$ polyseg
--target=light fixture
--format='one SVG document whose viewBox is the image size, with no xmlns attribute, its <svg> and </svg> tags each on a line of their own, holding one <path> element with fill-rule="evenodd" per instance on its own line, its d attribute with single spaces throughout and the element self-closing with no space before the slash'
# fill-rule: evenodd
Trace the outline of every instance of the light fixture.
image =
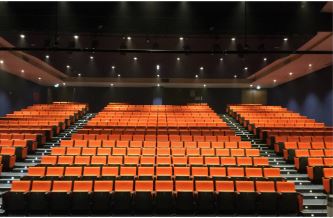
<svg viewBox="0 0 333 218">
<path fill-rule="evenodd" d="M 160 76 L 158 73 L 157 75 L 158 79 Z"/>
<path fill-rule="evenodd" d="M 23 68 L 21 71 L 21 73 L 24 73 L 25 72 Z"/>
<path fill-rule="evenodd" d="M 180 57 L 177 57 L 177 61 L 180 61 Z"/>
<path fill-rule="evenodd" d="M 198 78 L 198 75 L 196 73 L 195 78 Z"/>
<path fill-rule="evenodd" d="M 156 65 L 156 69 L 159 70 L 160 69 L 160 65 Z"/>
<path fill-rule="evenodd" d="M 160 84 L 158 82 L 157 87 L 160 87 Z"/>
<path fill-rule="evenodd" d="M 40 77 L 38 77 L 38 80 L 42 80 L 42 78 Z"/>
<path fill-rule="evenodd" d="M 182 41 L 185 39 L 183 37 L 179 37 L 179 40 Z"/>
<path fill-rule="evenodd" d="M 203 87 L 206 87 L 206 84 L 203 84 Z"/>
<path fill-rule="evenodd" d="M 288 42 L 288 38 L 287 38 L 282 39 L 286 42 L 287 40 Z"/>
<path fill-rule="evenodd" d="M 244 67 L 244 70 L 248 70 L 248 67 Z"/>
<path fill-rule="evenodd" d="M 45 57 L 46 59 L 50 59 L 48 58 L 51 56 L 47 55 Z"/>
<path fill-rule="evenodd" d="M 278 81 L 275 79 L 272 81 L 275 83 Z"/>
<path fill-rule="evenodd" d="M 115 85 L 112 83 L 109 85 L 112 87 Z"/>
<path fill-rule="evenodd" d="M 220 58 L 220 61 L 223 61 L 223 58 Z"/>
<path fill-rule="evenodd" d="M 136 60 L 139 58 L 135 57 L 132 59 L 136 61 Z"/>
<path fill-rule="evenodd" d="M 0 60 L 0 64 L 4 64 L 4 61 L 2 60 Z"/>
<path fill-rule="evenodd" d="M 234 78 L 237 78 L 237 75 L 234 75 Z"/>
<path fill-rule="evenodd" d="M 113 69 L 115 69 L 115 66 L 110 67 Z"/>
<path fill-rule="evenodd" d="M 202 66 L 201 65 L 200 70 L 204 70 L 204 67 Z"/>
<path fill-rule="evenodd" d="M 20 38 L 23 39 L 25 38 L 25 35 L 24 34 L 20 34 Z"/>
<path fill-rule="evenodd" d="M 267 58 L 266 57 L 262 60 L 267 61 Z"/>
<path fill-rule="evenodd" d="M 79 72 L 78 77 L 81 77 L 81 74 Z"/>
<path fill-rule="evenodd" d="M 259 90 L 261 89 L 261 86 L 257 85 L 256 89 Z"/>
<path fill-rule="evenodd" d="M 312 64 L 307 65 L 310 67 L 312 67 Z"/>
<path fill-rule="evenodd" d="M 78 39 L 80 37 L 77 35 L 72 36 L 75 38 L 73 39 Z"/>
<path fill-rule="evenodd" d="M 119 77 L 122 75 L 118 74 L 118 78 Z"/>
<path fill-rule="evenodd" d="M 64 87 L 65 85 L 66 87 L 66 83 L 62 83 Z"/>
<path fill-rule="evenodd" d="M 253 86 L 253 84 L 250 84 L 251 89 Z"/>
<path fill-rule="evenodd" d="M 58 82 L 57 84 L 54 85 L 55 88 L 58 88 L 59 86 Z"/>
<path fill-rule="evenodd" d="M 294 74 L 291 72 L 288 74 L 291 76 Z"/>
<path fill-rule="evenodd" d="M 90 56 L 90 60 L 93 60 L 95 58 L 92 56 Z"/>
<path fill-rule="evenodd" d="M 129 36 L 128 35 L 127 40 L 131 40 L 131 37 Z"/>
<path fill-rule="evenodd" d="M 66 68 L 69 69 L 70 67 L 70 65 L 67 65 Z"/>
<path fill-rule="evenodd" d="M 237 39 L 234 37 L 230 39 L 233 41 L 235 41 Z"/>
</svg>

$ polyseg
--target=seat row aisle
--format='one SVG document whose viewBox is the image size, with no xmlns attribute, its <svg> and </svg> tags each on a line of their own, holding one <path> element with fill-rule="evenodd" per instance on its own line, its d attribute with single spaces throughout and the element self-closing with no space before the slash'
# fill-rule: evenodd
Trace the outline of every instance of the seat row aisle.
<svg viewBox="0 0 333 218">
<path fill-rule="evenodd" d="M 147 214 L 264 214 L 298 214 L 302 206 L 302 196 L 296 192 L 294 183 L 285 181 L 279 169 L 270 167 L 267 157 L 261 157 L 259 149 L 253 147 L 249 141 L 242 141 L 214 111 L 207 104 L 173 105 L 132 105 L 116 103 L 110 103 L 68 140 L 62 140 L 59 147 L 52 148 L 50 155 L 45 155 L 39 165 L 29 168 L 28 173 L 22 180 L 13 182 L 13 188 L 4 195 L 4 208 L 8 214 L 116 214 Z"/>
</svg>

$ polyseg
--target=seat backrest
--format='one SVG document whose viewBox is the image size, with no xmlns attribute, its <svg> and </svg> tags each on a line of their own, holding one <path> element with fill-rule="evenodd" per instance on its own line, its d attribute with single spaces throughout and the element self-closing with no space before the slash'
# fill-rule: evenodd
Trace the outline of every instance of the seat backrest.
<svg viewBox="0 0 333 218">
<path fill-rule="evenodd" d="M 92 190 L 93 185 L 93 181 L 74 181 L 73 193 L 74 192 L 91 192 Z"/>
<path fill-rule="evenodd" d="M 72 181 L 53 181 L 52 192 L 70 192 L 72 189 Z"/>
<path fill-rule="evenodd" d="M 155 191 L 158 192 L 172 192 L 173 190 L 173 181 L 171 180 L 155 180 Z"/>
<path fill-rule="evenodd" d="M 12 183 L 11 192 L 29 192 L 30 190 L 30 181 L 14 180 Z"/>
<path fill-rule="evenodd" d="M 247 167 L 246 169 L 245 167 L 245 172 L 247 177 L 259 177 L 259 178 L 263 176 L 262 172 L 262 168 L 256 167 L 258 168 L 251 168 Z"/>
<path fill-rule="evenodd" d="M 264 168 L 264 177 L 268 178 L 272 178 L 281 177 L 280 170 L 279 168 Z"/>
<path fill-rule="evenodd" d="M 306 157 L 310 156 L 309 151 L 306 149 L 296 149 L 295 152 L 295 157 Z"/>
<path fill-rule="evenodd" d="M 254 185 L 253 181 L 236 181 L 236 190 L 239 192 L 253 192 L 255 191 L 254 186 Z"/>
<path fill-rule="evenodd" d="M 47 168 L 43 167 L 29 167 L 28 170 L 28 176 L 37 176 L 41 177 L 45 175 L 45 169 Z"/>
<path fill-rule="evenodd" d="M 108 180 L 108 181 L 99 180 L 95 180 L 94 185 L 94 192 L 112 192 L 113 190 L 113 181 Z"/>
<path fill-rule="evenodd" d="M 51 185 L 52 181 L 33 181 L 32 183 L 31 192 L 49 192 L 51 189 Z"/>
<path fill-rule="evenodd" d="M 327 178 L 332 178 L 333 176 L 333 168 L 324 168 L 323 171 L 324 177 Z"/>
<path fill-rule="evenodd" d="M 135 183 L 135 191 L 140 192 L 152 192 L 153 190 L 153 180 L 136 180 Z"/>
<path fill-rule="evenodd" d="M 62 177 L 64 173 L 64 167 L 48 167 L 47 170 L 46 175 L 49 176 L 55 176 Z"/>
<path fill-rule="evenodd" d="M 256 181 L 256 191 L 261 192 L 275 192 L 275 185 L 273 181 Z"/>
<path fill-rule="evenodd" d="M 295 185 L 293 182 L 284 182 L 278 181 L 277 180 L 276 185 L 277 192 L 296 192 Z"/>
<path fill-rule="evenodd" d="M 217 179 L 215 186 L 215 190 L 218 192 L 233 192 L 235 191 L 234 182 L 235 181 L 218 181 Z"/>
<path fill-rule="evenodd" d="M 175 188 L 177 192 L 192 192 L 194 191 L 193 182 L 192 180 L 176 180 L 175 183 Z"/>
<path fill-rule="evenodd" d="M 133 181 L 121 180 L 116 180 L 115 183 L 115 191 L 118 192 L 132 192 L 133 190 Z"/>
<path fill-rule="evenodd" d="M 240 167 L 229 167 L 227 168 L 228 176 L 231 177 L 244 177 L 244 168 Z"/>
<path fill-rule="evenodd" d="M 177 176 L 190 176 L 190 167 L 174 167 L 174 175 Z"/>
<path fill-rule="evenodd" d="M 65 176 L 75 176 L 80 177 L 82 174 L 82 167 L 66 167 L 65 172 Z"/>
<path fill-rule="evenodd" d="M 172 167 L 168 166 L 168 167 L 157 166 L 159 167 L 156 167 L 156 176 L 172 176 Z"/>
<path fill-rule="evenodd" d="M 322 166 L 324 165 L 323 160 L 322 158 L 308 158 L 308 166 Z"/>
<path fill-rule="evenodd" d="M 195 183 L 195 190 L 198 192 L 213 192 L 214 190 L 214 181 L 203 181 L 197 180 Z"/>
</svg>

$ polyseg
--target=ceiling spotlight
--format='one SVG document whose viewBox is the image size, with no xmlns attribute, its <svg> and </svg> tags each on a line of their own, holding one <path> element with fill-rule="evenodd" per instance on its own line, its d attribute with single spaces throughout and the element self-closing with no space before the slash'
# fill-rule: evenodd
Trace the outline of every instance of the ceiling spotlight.
<svg viewBox="0 0 333 218">
<path fill-rule="evenodd" d="M 115 69 L 115 66 L 110 67 L 113 69 Z"/>
<path fill-rule="evenodd" d="M 234 75 L 234 78 L 237 78 L 237 75 Z"/>
<path fill-rule="evenodd" d="M 157 87 L 160 87 L 160 84 L 158 82 Z"/>
<path fill-rule="evenodd" d="M 206 87 L 206 84 L 203 84 L 203 87 Z"/>
<path fill-rule="evenodd" d="M 200 70 L 204 70 L 204 67 L 202 66 L 201 65 Z"/>
<path fill-rule="evenodd" d="M 182 41 L 185 39 L 183 37 L 179 37 L 179 40 Z"/>
<path fill-rule="evenodd" d="M 256 89 L 259 90 L 261 89 L 261 86 L 257 85 Z"/>
<path fill-rule="evenodd" d="M 278 81 L 275 79 L 272 81 L 275 83 Z"/>
<path fill-rule="evenodd" d="M 65 85 L 66 87 L 66 83 L 62 83 L 64 87 Z"/>
<path fill-rule="evenodd" d="M 42 78 L 40 77 L 38 77 L 38 80 L 42 80 Z"/>
<path fill-rule="evenodd" d="M 159 70 L 160 69 L 160 65 L 156 65 L 156 69 Z"/>
<path fill-rule="evenodd" d="M 122 75 L 118 74 L 118 78 L 119 77 Z"/>
<path fill-rule="evenodd" d="M 288 74 L 291 76 L 294 74 L 291 72 Z"/>
<path fill-rule="evenodd" d="M 250 84 L 251 89 L 253 86 L 253 84 Z"/>
<path fill-rule="evenodd" d="M 25 72 L 23 68 L 21 71 L 21 73 L 24 73 Z"/>
<path fill-rule="evenodd" d="M 158 73 L 157 75 L 158 79 L 160 76 Z"/>
<path fill-rule="evenodd" d="M 248 67 L 244 67 L 244 70 L 248 70 Z"/>
<path fill-rule="evenodd" d="M 2 60 L 0 60 L 0 64 L 3 64 L 5 62 Z"/>
<path fill-rule="evenodd" d="M 92 56 L 90 56 L 90 60 L 93 60 L 95 58 Z"/>
<path fill-rule="evenodd" d="M 109 85 L 112 87 L 115 85 L 112 83 Z"/>
<path fill-rule="evenodd" d="M 78 77 L 81 77 L 81 74 L 79 72 Z"/>
<path fill-rule="evenodd" d="M 195 77 L 196 78 L 200 77 L 196 74 Z"/>
<path fill-rule="evenodd" d="M 51 56 L 47 55 L 45 57 L 46 59 L 50 59 L 48 58 Z"/>
<path fill-rule="evenodd" d="M 237 39 L 234 37 L 230 39 L 233 41 L 235 41 Z"/>
<path fill-rule="evenodd" d="M 131 37 L 129 36 L 128 35 L 127 40 L 131 40 Z"/>
<path fill-rule="evenodd" d="M 288 38 L 285 38 L 282 40 L 287 41 L 288 41 Z"/>
<path fill-rule="evenodd" d="M 59 86 L 58 82 L 57 84 L 54 85 L 55 88 L 58 88 Z"/>
<path fill-rule="evenodd" d="M 132 59 L 136 61 L 136 60 L 139 58 L 135 57 Z"/>
<path fill-rule="evenodd" d="M 80 37 L 77 35 L 72 36 L 75 38 L 73 39 L 78 39 Z"/>
<path fill-rule="evenodd" d="M 220 61 L 223 61 L 223 58 L 220 58 Z"/>
<path fill-rule="evenodd" d="M 267 58 L 266 57 L 262 60 L 267 61 Z"/>
<path fill-rule="evenodd" d="M 180 61 L 180 57 L 177 57 L 177 61 Z"/>
<path fill-rule="evenodd" d="M 66 68 L 69 69 L 70 67 L 70 65 L 67 65 Z"/>
<path fill-rule="evenodd" d="M 20 38 L 23 39 L 25 38 L 25 35 L 24 34 L 20 34 Z"/>
<path fill-rule="evenodd" d="M 312 67 L 312 64 L 307 65 L 310 67 Z"/>
</svg>

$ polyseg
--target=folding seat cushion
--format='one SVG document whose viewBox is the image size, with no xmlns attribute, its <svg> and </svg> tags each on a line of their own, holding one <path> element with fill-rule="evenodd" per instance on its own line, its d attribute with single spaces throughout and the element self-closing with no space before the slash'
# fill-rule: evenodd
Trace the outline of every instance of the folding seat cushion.
<svg viewBox="0 0 333 218">
<path fill-rule="evenodd" d="M 132 205 L 132 198 L 133 186 L 134 182 L 133 181 L 129 181 L 115 180 L 115 187 L 113 195 L 113 212 L 117 214 L 129 214 L 131 213 Z"/>
<path fill-rule="evenodd" d="M 238 165 L 236 163 L 236 158 L 234 157 L 222 157 L 220 158 L 221 160 L 221 165 L 226 166 L 234 166 Z"/>
<path fill-rule="evenodd" d="M 155 168 L 152 166 L 146 167 L 148 166 L 141 166 L 139 167 L 138 168 L 138 178 L 141 180 L 152 180 L 154 176 L 155 172 Z"/>
<path fill-rule="evenodd" d="M 262 168 L 258 168 L 246 167 L 245 169 L 245 173 L 246 177 L 251 178 L 249 179 L 262 180 L 264 179 L 263 176 Z"/>
<path fill-rule="evenodd" d="M 208 179 L 208 167 L 192 167 L 191 170 L 191 174 L 193 178 L 197 180 Z"/>
<path fill-rule="evenodd" d="M 203 156 L 195 157 L 197 156 L 192 157 L 194 156 L 190 156 L 189 158 L 188 156 L 188 161 L 190 166 L 203 166 L 204 164 L 204 160 Z"/>
<path fill-rule="evenodd" d="M 72 181 L 53 181 L 52 189 L 50 193 L 49 194 L 49 208 L 51 213 L 54 214 L 68 214 L 70 210 L 71 206 L 71 202 L 69 193 L 72 191 Z"/>
<path fill-rule="evenodd" d="M 237 159 L 237 165 L 240 166 L 251 166 L 253 165 L 252 158 L 250 157 L 239 157 L 235 158 Z"/>
<path fill-rule="evenodd" d="M 211 214 L 215 212 L 215 200 L 214 189 L 215 191 L 214 185 L 214 181 L 201 181 L 197 180 L 199 181 L 195 181 L 195 189 L 197 193 L 196 203 L 197 207 L 197 213 L 200 214 Z"/>
<path fill-rule="evenodd" d="M 193 214 L 194 212 L 194 185 L 192 180 L 185 181 L 177 180 L 175 181 L 176 199 L 176 210 L 177 214 Z"/>
<path fill-rule="evenodd" d="M 172 169 L 174 170 L 174 175 L 176 179 L 181 180 L 185 180 L 183 179 L 187 180 L 190 179 L 190 167 L 180 167 L 176 166 Z"/>
<path fill-rule="evenodd" d="M 173 168 L 169 166 L 160 166 L 156 167 L 156 176 L 158 180 L 170 180 L 173 174 Z"/>
<path fill-rule="evenodd" d="M 101 174 L 102 178 L 108 180 L 112 180 L 116 179 L 119 175 L 119 168 L 115 166 L 103 166 L 102 169 Z"/>
<path fill-rule="evenodd" d="M 264 178 L 270 180 L 280 180 L 281 178 L 280 168 L 263 168 Z"/>
<path fill-rule="evenodd" d="M 153 187 L 154 185 L 153 180 L 142 181 L 138 180 L 135 183 L 135 194 L 133 200 L 135 213 L 142 214 L 151 214 L 151 213 L 153 209 Z"/>
<path fill-rule="evenodd" d="M 74 181 L 73 190 L 71 197 L 72 202 L 71 203 L 71 212 L 75 214 L 85 214 L 90 212 L 90 193 L 92 192 L 93 186 L 93 181 Z"/>
<path fill-rule="evenodd" d="M 27 201 L 29 214 L 39 214 L 44 213 L 42 214 L 48 213 L 48 207 L 49 209 L 48 200 L 48 193 L 51 189 L 51 185 L 52 181 L 34 181 L 33 180 L 31 189 L 29 193 L 28 192 Z"/>
<path fill-rule="evenodd" d="M 258 194 L 257 199 L 257 212 L 261 214 L 276 214 L 278 198 L 278 194 L 275 190 L 275 183 L 272 181 L 256 181 L 256 190 Z"/>
<path fill-rule="evenodd" d="M 217 181 L 215 182 L 216 200 L 216 204 L 217 210 L 219 214 L 233 214 L 236 210 L 236 199 L 234 183 L 233 181 Z"/>
<path fill-rule="evenodd" d="M 228 177 L 235 179 L 244 177 L 244 168 L 240 167 L 228 167 L 227 169 L 227 173 Z"/>
<path fill-rule="evenodd" d="M 237 193 L 236 202 L 237 212 L 241 214 L 243 214 L 254 213 L 256 209 L 256 199 L 257 193 L 255 192 L 254 183 L 253 181 L 236 181 L 236 189 Z"/>
<path fill-rule="evenodd" d="M 156 180 L 155 183 L 155 190 L 156 194 L 155 199 L 155 212 L 159 214 L 171 214 L 174 210 L 174 205 L 173 186 L 173 181 L 171 180 Z"/>
<path fill-rule="evenodd" d="M 30 192 L 30 188 L 31 184 L 30 181 L 23 181 L 15 180 L 12 182 L 12 186 L 10 191 L 3 194 L 3 207 L 6 212 L 6 213 L 15 215 L 16 214 L 23 214 L 26 212 L 27 208 L 26 200 L 27 196 L 26 193 Z"/>
<path fill-rule="evenodd" d="M 292 182 L 278 182 L 276 183 L 276 187 L 277 193 L 278 191 L 280 195 L 278 199 L 278 214 L 297 214 L 300 210 L 301 207 L 302 209 L 302 199 L 301 195 L 298 194 L 295 189 L 295 184 Z"/>
<path fill-rule="evenodd" d="M 170 166 L 171 164 L 171 157 L 169 156 L 157 156 L 156 159 L 156 164 L 160 166 L 166 165 L 164 166 Z"/>
<path fill-rule="evenodd" d="M 265 167 L 269 166 L 269 162 L 267 157 L 253 157 L 253 165 L 256 166 Z"/>
<path fill-rule="evenodd" d="M 96 166 L 90 167 L 92 166 L 85 166 L 83 169 L 83 174 L 82 174 L 84 179 L 96 179 L 100 177 L 101 173 L 101 168 Z"/>
<path fill-rule="evenodd" d="M 95 179 L 93 192 L 91 195 L 91 209 L 93 213 L 100 214 L 106 214 L 110 212 L 111 210 L 112 197 L 113 187 L 113 181 L 107 180 L 100 181 L 96 180 Z"/>
<path fill-rule="evenodd" d="M 65 155 L 66 153 L 66 147 L 53 147 L 51 150 L 51 155 Z"/>
<path fill-rule="evenodd" d="M 57 164 L 57 161 L 58 157 L 56 156 L 42 156 L 41 160 L 41 164 L 44 165 L 53 165 Z"/>
</svg>

